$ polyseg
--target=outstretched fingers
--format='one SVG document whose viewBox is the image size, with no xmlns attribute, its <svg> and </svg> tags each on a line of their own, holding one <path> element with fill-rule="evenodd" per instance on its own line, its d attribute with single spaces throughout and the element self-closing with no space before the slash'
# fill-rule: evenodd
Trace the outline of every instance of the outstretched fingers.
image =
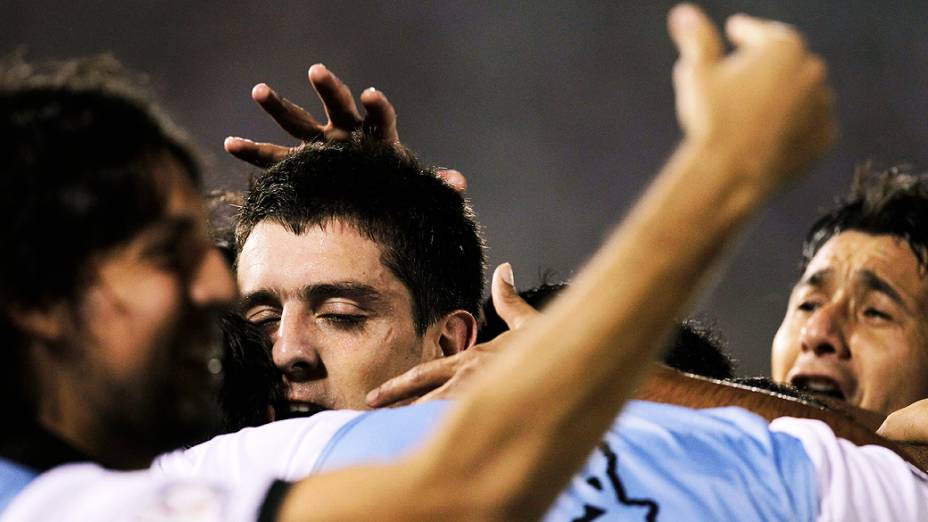
<svg viewBox="0 0 928 522">
<path fill-rule="evenodd" d="M 396 144 L 400 142 L 397 130 L 397 117 L 395 109 L 384 94 L 372 86 L 361 93 L 360 101 L 366 112 L 364 124 L 375 140 Z"/>
<path fill-rule="evenodd" d="M 268 143 L 259 143 L 245 138 L 235 137 L 227 137 L 224 142 L 224 147 L 225 151 L 239 159 L 247 162 L 260 168 L 266 168 L 282 160 L 296 149 Z"/>
<path fill-rule="evenodd" d="M 314 64 L 308 71 L 309 80 L 323 104 L 329 121 L 326 130 L 326 138 L 333 139 L 345 139 L 362 124 L 362 119 L 350 90 L 335 74 L 331 72 L 322 64 Z"/>
<path fill-rule="evenodd" d="M 252 91 L 252 99 L 262 107 L 282 129 L 294 137 L 303 141 L 310 141 L 321 136 L 323 132 L 323 126 L 316 121 L 308 112 L 301 107 L 280 96 L 270 87 L 263 82 L 255 86 Z"/>
</svg>

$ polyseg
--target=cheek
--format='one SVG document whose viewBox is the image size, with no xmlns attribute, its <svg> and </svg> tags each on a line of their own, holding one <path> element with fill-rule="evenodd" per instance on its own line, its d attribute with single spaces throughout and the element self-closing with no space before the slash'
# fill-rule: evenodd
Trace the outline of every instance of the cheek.
<svg viewBox="0 0 928 522">
<path fill-rule="evenodd" d="M 96 349 L 105 354 L 105 360 L 113 373 L 131 375 L 144 370 L 153 356 L 152 352 L 175 323 L 181 303 L 179 286 L 173 278 L 153 278 L 147 280 L 143 279 L 130 291 L 115 288 L 112 292 L 98 291 L 88 296 L 87 322 Z"/>
<path fill-rule="evenodd" d="M 788 372 L 794 364 L 799 352 L 799 334 L 800 326 L 797 321 L 786 318 L 778 330 L 773 341 L 771 355 L 771 375 L 775 381 L 784 381 Z"/>
<path fill-rule="evenodd" d="M 418 362 L 415 338 L 413 334 L 389 325 L 371 325 L 361 339 L 357 337 L 339 343 L 339 348 L 331 354 L 330 359 L 326 364 L 327 368 L 333 376 L 340 375 L 343 382 L 355 383 L 353 387 L 363 388 L 365 393 L 374 387 L 412 367 Z"/>
<path fill-rule="evenodd" d="M 886 391 L 888 395 L 915 397 L 921 397 L 928 393 L 928 351 L 918 335 L 896 330 L 882 332 L 872 332 L 867 335 L 861 335 L 856 338 L 854 357 L 857 361 L 861 381 L 863 381 L 872 394 L 881 390 Z"/>
</svg>

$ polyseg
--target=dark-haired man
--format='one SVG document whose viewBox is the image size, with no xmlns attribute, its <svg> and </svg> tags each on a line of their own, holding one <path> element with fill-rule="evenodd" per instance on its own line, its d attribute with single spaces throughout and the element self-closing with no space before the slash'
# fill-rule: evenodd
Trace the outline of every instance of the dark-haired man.
<svg viewBox="0 0 928 522">
<path fill-rule="evenodd" d="M 846 401 L 853 405 L 886 415 L 928 396 L 928 259 L 928 179 L 907 169 L 896 168 L 883 172 L 859 171 L 851 192 L 835 209 L 820 218 L 809 230 L 803 248 L 803 275 L 793 289 L 786 314 L 772 343 L 772 374 L 775 380 Z"/>
<path fill-rule="evenodd" d="M 409 154 L 392 144 L 362 138 L 305 146 L 258 177 L 245 198 L 236 231 L 237 275 L 242 294 L 241 310 L 246 319 L 263 327 L 273 340 L 273 358 L 289 385 L 290 413 L 304 413 L 331 408 L 363 408 L 365 396 L 372 388 L 420 363 L 462 351 L 474 343 L 478 310 L 483 288 L 484 247 L 469 206 L 459 193 L 424 168 Z"/>
</svg>

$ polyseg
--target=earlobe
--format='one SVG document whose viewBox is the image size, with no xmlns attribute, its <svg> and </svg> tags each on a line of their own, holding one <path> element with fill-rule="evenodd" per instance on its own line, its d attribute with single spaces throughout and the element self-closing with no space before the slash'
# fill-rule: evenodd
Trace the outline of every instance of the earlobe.
<svg viewBox="0 0 928 522">
<path fill-rule="evenodd" d="M 439 335 L 438 343 L 443 356 L 450 356 L 467 349 L 475 344 L 477 333 L 477 322 L 472 314 L 464 310 L 455 310 L 444 317 L 441 321 L 442 326 Z"/>
<path fill-rule="evenodd" d="M 44 308 L 25 309 L 19 308 L 13 308 L 8 311 L 8 316 L 14 325 L 36 339 L 48 341 L 54 341 L 60 339 L 63 334 L 67 317 L 67 308 L 63 302 Z"/>
</svg>

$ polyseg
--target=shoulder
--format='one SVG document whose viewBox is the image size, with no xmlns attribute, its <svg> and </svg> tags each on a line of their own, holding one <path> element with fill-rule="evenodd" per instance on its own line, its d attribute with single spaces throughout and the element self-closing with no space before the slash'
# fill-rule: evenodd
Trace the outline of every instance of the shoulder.
<svg viewBox="0 0 928 522">
<path fill-rule="evenodd" d="M 799 440 L 814 465 L 821 509 L 820 520 L 920 520 L 928 510 L 928 477 L 891 450 L 878 445 L 858 445 L 839 437 L 823 422 L 818 420 L 784 417 L 771 421 L 771 430 L 787 434 Z"/>
<path fill-rule="evenodd" d="M 271 479 L 254 481 L 249 485 L 232 486 L 227 484 L 192 479 L 184 480 L 171 479 L 146 470 L 130 472 L 111 471 L 94 464 L 71 464 L 58 467 L 40 475 L 16 496 L 0 518 L 4 521 L 23 520 L 64 522 L 82 520 L 182 520 L 196 522 L 208 522 L 226 520 L 253 520 L 260 509 L 271 483 Z"/>
<path fill-rule="evenodd" d="M 225 480 L 239 480 L 250 477 L 257 472 L 283 480 L 295 480 L 306 476 L 312 471 L 323 450 L 336 433 L 362 413 L 357 411 L 341 410 L 322 412 L 307 418 L 284 420 L 253 428 L 247 428 L 235 433 L 223 435 L 189 449 L 176 451 L 157 458 L 151 467 L 155 472 L 174 477 L 195 477 Z"/>
</svg>

